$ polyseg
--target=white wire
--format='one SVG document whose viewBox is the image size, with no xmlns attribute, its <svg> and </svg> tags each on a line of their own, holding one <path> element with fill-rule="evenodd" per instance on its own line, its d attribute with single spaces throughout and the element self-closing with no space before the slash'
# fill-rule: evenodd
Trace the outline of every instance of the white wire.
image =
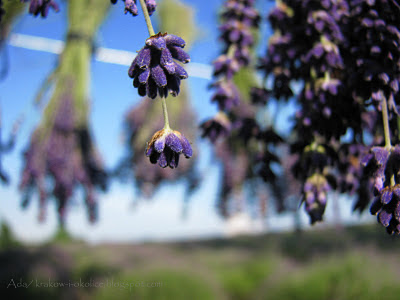
<svg viewBox="0 0 400 300">
<path fill-rule="evenodd" d="M 26 49 L 51 53 L 56 54 L 61 54 L 65 44 L 64 41 L 35 36 L 16 33 L 10 35 L 8 43 L 9 45 Z M 136 55 L 136 53 L 132 52 L 108 48 L 100 47 L 96 49 L 95 58 L 98 61 L 106 63 L 129 66 Z M 212 76 L 212 67 L 209 65 L 192 62 L 186 67 L 189 76 L 199 78 L 210 80 Z"/>
</svg>

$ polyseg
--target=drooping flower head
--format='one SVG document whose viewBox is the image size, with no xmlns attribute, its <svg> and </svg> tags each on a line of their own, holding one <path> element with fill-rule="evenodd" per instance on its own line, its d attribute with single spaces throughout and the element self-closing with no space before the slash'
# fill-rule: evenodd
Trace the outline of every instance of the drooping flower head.
<svg viewBox="0 0 400 300">
<path fill-rule="evenodd" d="M 176 97 L 180 91 L 180 80 L 188 78 L 188 74 L 180 64 L 174 61 L 174 59 L 183 63 L 190 63 L 190 57 L 183 49 L 185 46 L 185 41 L 181 38 L 171 34 L 163 33 L 159 33 L 152 36 L 146 40 L 145 45 L 138 53 L 132 63 L 128 73 L 129 76 L 134 79 L 133 83 L 134 87 L 138 88 L 138 92 L 140 96 L 147 96 L 153 99 L 158 95 L 161 97 L 167 97 L 169 92 Z"/>
<path fill-rule="evenodd" d="M 146 156 L 150 158 L 150 162 L 154 164 L 158 163 L 160 167 L 164 168 L 168 166 L 173 169 L 177 167 L 179 162 L 179 157 L 182 153 L 186 158 L 190 158 L 193 154 L 191 146 L 189 142 L 184 135 L 177 131 L 169 129 L 162 129 L 154 134 L 151 140 L 148 144 L 146 151 Z"/>
</svg>

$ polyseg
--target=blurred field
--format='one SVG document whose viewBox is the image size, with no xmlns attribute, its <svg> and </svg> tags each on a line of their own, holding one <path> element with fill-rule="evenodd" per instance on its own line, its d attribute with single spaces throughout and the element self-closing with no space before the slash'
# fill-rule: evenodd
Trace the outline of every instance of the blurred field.
<svg viewBox="0 0 400 300">
<path fill-rule="evenodd" d="M 14 242 L 4 226 L 0 241 L 0 278 L 2 299 L 190 299 L 364 299 L 399 299 L 400 287 L 397 280 L 400 273 L 400 242 L 398 238 L 386 235 L 380 226 L 373 225 L 338 229 L 328 229 L 297 233 L 271 234 L 255 237 L 243 237 L 232 239 L 216 239 L 203 241 L 160 244 L 151 243 L 139 245 L 106 244 L 94 246 L 72 240 L 64 233 L 59 233 L 51 243 L 40 246 L 23 246 Z M 44 287 L 49 278 L 51 283 L 70 283 L 69 287 Z M 17 283 L 32 282 L 28 288 L 16 287 Z M 103 283 L 103 287 L 94 287 L 94 283 Z M 73 287 L 81 283 L 89 286 Z M 133 286 L 153 284 L 160 286 Z"/>
</svg>

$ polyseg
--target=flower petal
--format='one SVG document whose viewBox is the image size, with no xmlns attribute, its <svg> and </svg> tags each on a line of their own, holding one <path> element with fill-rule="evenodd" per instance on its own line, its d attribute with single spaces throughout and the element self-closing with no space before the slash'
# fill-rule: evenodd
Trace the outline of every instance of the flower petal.
<svg viewBox="0 0 400 300">
<path fill-rule="evenodd" d="M 157 37 L 154 36 L 149 38 L 145 41 L 146 45 L 153 47 L 160 51 L 166 48 L 166 42 L 163 36 Z"/>
<path fill-rule="evenodd" d="M 172 55 L 172 57 L 184 63 L 186 63 L 190 62 L 190 57 L 188 53 L 187 53 L 182 49 L 178 47 L 172 46 L 173 47 L 169 47 L 169 49 Z"/>
<path fill-rule="evenodd" d="M 177 167 L 178 167 L 179 159 L 180 154 L 178 153 L 173 153 L 171 159 L 171 160 L 169 164 L 170 168 L 173 169 Z"/>
<path fill-rule="evenodd" d="M 149 67 L 151 60 L 151 49 L 147 47 L 145 47 L 141 49 L 137 55 L 136 59 L 136 63 L 140 68 L 144 69 Z"/>
<path fill-rule="evenodd" d="M 168 46 L 177 46 L 182 48 L 185 47 L 186 44 L 184 40 L 176 35 L 169 34 L 165 36 L 165 40 Z"/>
<path fill-rule="evenodd" d="M 150 75 L 150 69 L 146 68 L 148 69 L 143 70 L 138 76 L 139 83 L 141 84 L 145 84 L 147 82 Z"/>
<path fill-rule="evenodd" d="M 166 141 L 165 135 L 160 136 L 158 139 L 155 140 L 153 145 L 155 150 L 158 152 L 162 152 L 163 151 L 165 147 Z"/>
<path fill-rule="evenodd" d="M 184 68 L 180 65 L 176 63 L 175 64 L 175 71 L 176 75 L 178 75 L 181 79 L 185 79 L 188 78 L 188 74 Z"/>
<path fill-rule="evenodd" d="M 166 76 L 163 69 L 162 69 L 160 65 L 156 65 L 155 67 L 151 68 L 151 75 L 157 85 L 163 87 L 167 85 L 167 81 Z"/>
<path fill-rule="evenodd" d="M 171 74 L 175 73 L 175 64 L 173 60 L 172 56 L 169 50 L 167 49 L 165 49 L 161 51 L 160 63 L 169 74 Z"/>
<path fill-rule="evenodd" d="M 177 153 L 181 153 L 183 149 L 181 142 L 181 141 L 178 136 L 173 133 L 169 133 L 166 138 L 166 145 L 173 151 Z"/>
<path fill-rule="evenodd" d="M 159 157 L 158 162 L 159 166 L 163 168 L 167 167 L 167 165 L 168 165 L 166 156 L 165 152 L 162 152 Z"/>
<path fill-rule="evenodd" d="M 193 153 L 190 143 L 187 139 L 183 134 L 180 134 L 180 139 L 182 146 L 183 149 L 182 152 L 185 156 L 187 158 L 188 158 L 192 157 Z"/>
</svg>

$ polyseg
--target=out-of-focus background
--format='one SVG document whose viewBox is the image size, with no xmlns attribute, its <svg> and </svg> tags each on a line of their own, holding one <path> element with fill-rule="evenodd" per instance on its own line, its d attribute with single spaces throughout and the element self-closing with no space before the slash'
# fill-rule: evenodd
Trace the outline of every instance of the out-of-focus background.
<svg viewBox="0 0 400 300">
<path fill-rule="evenodd" d="M 400 291 L 396 280 L 399 267 L 398 240 L 382 233 L 382 229 L 374 224 L 376 218 L 366 213 L 362 215 L 351 212 L 351 198 L 337 195 L 335 201 L 328 202 L 324 223 L 311 227 L 305 213 L 297 207 L 279 214 L 273 208 L 264 215 L 245 211 L 223 219 L 216 208 L 221 187 L 221 167 L 209 142 L 194 135 L 194 167 L 201 178 L 193 189 L 183 177 L 173 181 L 163 181 L 149 196 L 143 193 L 144 188 L 130 180 L 112 180 L 106 193 L 97 193 L 98 221 L 92 225 L 87 219 L 82 195 L 78 193 L 69 204 L 64 226 L 60 227 L 57 218 L 57 205 L 55 201 L 48 201 L 45 222 L 38 222 L 39 206 L 35 199 L 25 210 L 21 208 L 21 194 L 18 187 L 23 165 L 23 152 L 28 145 L 32 131 L 40 122 L 45 105 L 35 105 L 34 100 L 47 77 L 55 67 L 65 39 L 67 27 L 67 3 L 60 0 L 60 12 L 50 11 L 46 19 L 35 18 L 24 11 L 16 17 L 1 49 L 0 60 L 2 75 L 0 84 L 1 128 L 4 139 L 11 132 L 16 120 L 23 118 L 13 151 L 2 157 L 2 166 L 8 173 L 10 185 L 0 187 L 0 283 L 7 296 L 28 299 L 272 299 L 397 299 Z M 90 124 L 93 136 L 107 170 L 114 169 L 125 155 L 127 138 L 123 132 L 123 122 L 128 110 L 142 101 L 126 72 L 135 52 L 142 48 L 148 33 L 140 8 L 138 17 L 123 14 L 123 3 L 111 7 L 94 38 L 95 54 L 91 60 L 90 85 Z M 189 105 L 196 116 L 195 127 L 218 111 L 210 102 L 211 94 L 209 86 L 212 75 L 212 62 L 221 50 L 218 41 L 218 13 L 223 1 L 185 1 L 196 28 L 189 50 L 191 61 L 188 68 L 187 92 L 190 99 Z M 288 115 L 294 111 L 290 105 L 277 122 L 282 133 L 290 127 Z M 261 29 L 259 53 L 263 53 L 271 30 L 264 22 Z M 263 18 L 275 4 L 271 1 L 262 1 L 257 5 Z M 152 18 L 157 29 L 162 21 L 168 24 L 168 12 L 161 18 L 156 13 Z"/>
</svg>

